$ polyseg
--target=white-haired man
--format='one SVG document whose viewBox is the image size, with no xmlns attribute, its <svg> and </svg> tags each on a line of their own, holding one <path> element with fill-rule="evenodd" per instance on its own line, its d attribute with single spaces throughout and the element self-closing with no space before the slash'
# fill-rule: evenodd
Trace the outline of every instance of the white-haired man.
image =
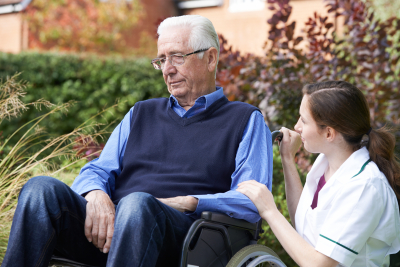
<svg viewBox="0 0 400 267">
<path fill-rule="evenodd" d="M 257 209 L 248 198 L 236 191 L 237 184 L 245 180 L 255 179 L 271 188 L 272 168 L 271 135 L 258 109 L 245 103 L 228 101 L 221 88 L 214 85 L 219 53 L 218 37 L 212 24 L 208 19 L 200 16 L 180 16 L 166 19 L 159 25 L 158 56 L 151 61 L 156 70 L 161 70 L 171 98 L 152 99 L 136 103 L 113 132 L 100 157 L 84 166 L 71 188 L 51 177 L 36 177 L 31 179 L 21 191 L 11 231 L 7 252 L 2 266 L 46 266 L 54 253 L 72 260 L 96 266 L 178 266 L 182 244 L 187 231 L 194 220 L 205 210 L 216 211 L 253 222 L 259 219 Z"/>
</svg>

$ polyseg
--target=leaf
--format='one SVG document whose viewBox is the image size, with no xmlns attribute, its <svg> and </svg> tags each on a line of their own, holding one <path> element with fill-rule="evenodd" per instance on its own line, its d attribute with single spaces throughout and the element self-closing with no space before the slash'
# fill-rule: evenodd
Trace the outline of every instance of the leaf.
<svg viewBox="0 0 400 267">
<path fill-rule="evenodd" d="M 319 19 L 322 25 L 323 24 L 326 22 L 326 21 L 328 17 L 320 17 Z"/>
<path fill-rule="evenodd" d="M 284 42 L 281 44 L 281 48 L 284 49 L 288 49 L 288 42 Z"/>
<path fill-rule="evenodd" d="M 236 66 L 231 69 L 231 74 L 235 75 L 233 76 L 236 77 L 239 75 L 240 71 L 243 67 L 242 65 L 238 65 L 240 66 Z"/>
<path fill-rule="evenodd" d="M 325 26 L 326 29 L 329 29 L 335 25 L 332 23 L 327 23 Z"/>
<path fill-rule="evenodd" d="M 294 22 L 286 28 L 286 30 L 285 34 L 288 40 L 289 41 L 290 41 L 294 38 L 293 37 L 295 26 L 295 22 Z"/>
<path fill-rule="evenodd" d="M 294 42 L 294 46 L 298 45 L 303 39 L 303 37 L 297 37 Z"/>
</svg>

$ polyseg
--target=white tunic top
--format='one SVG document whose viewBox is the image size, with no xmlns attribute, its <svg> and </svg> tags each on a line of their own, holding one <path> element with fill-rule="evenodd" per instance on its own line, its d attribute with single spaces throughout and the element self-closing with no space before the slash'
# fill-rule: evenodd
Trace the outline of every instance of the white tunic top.
<svg viewBox="0 0 400 267">
<path fill-rule="evenodd" d="M 318 194 L 318 205 L 314 210 L 310 207 L 320 178 L 324 173 L 329 163 L 323 154 L 319 155 L 308 175 L 295 215 L 296 229 L 299 234 L 318 251 L 339 262 L 339 266 L 368 267 L 389 266 L 389 254 L 394 254 L 400 250 L 400 219 L 398 203 L 396 197 L 385 176 L 372 161 L 368 162 L 369 158 L 369 152 L 364 146 L 350 156 L 328 181 Z"/>
</svg>

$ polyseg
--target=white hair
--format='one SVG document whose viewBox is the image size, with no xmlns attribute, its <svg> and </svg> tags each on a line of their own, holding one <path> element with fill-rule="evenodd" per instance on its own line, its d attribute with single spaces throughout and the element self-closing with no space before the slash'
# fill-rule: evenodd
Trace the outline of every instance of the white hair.
<svg viewBox="0 0 400 267">
<path fill-rule="evenodd" d="M 219 38 L 211 21 L 207 18 L 203 17 L 199 15 L 186 15 L 182 16 L 170 17 L 161 22 L 157 30 L 158 36 L 161 36 L 163 32 L 167 29 L 175 27 L 188 27 L 190 30 L 189 42 L 189 46 L 195 51 L 208 48 L 213 47 L 217 49 L 217 62 L 218 64 L 220 49 L 219 42 Z M 202 53 L 198 53 L 198 58 L 202 58 L 205 52 L 200 52 Z M 217 67 L 216 65 L 215 72 L 216 76 Z"/>
</svg>

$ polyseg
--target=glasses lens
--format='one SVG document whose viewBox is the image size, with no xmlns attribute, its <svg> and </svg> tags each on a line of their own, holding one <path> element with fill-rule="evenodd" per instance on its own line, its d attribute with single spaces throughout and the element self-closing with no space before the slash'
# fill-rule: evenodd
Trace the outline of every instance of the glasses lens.
<svg viewBox="0 0 400 267">
<path fill-rule="evenodd" d="M 182 65 L 184 62 L 184 56 L 182 55 L 172 55 L 170 56 L 172 64 L 172 65 L 177 66 Z"/>
<path fill-rule="evenodd" d="M 152 63 L 153 67 L 158 70 L 161 69 L 162 65 L 161 60 L 153 60 Z"/>
</svg>

